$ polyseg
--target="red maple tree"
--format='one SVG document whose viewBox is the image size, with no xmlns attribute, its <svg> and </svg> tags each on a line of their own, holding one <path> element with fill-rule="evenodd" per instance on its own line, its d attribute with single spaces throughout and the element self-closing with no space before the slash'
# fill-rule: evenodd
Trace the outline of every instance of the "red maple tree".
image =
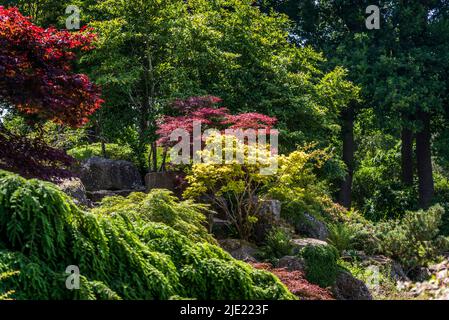
<svg viewBox="0 0 449 320">
<path fill-rule="evenodd" d="M 202 130 L 211 129 L 216 129 L 222 131 L 226 129 L 240 129 L 244 130 L 248 129 L 265 130 L 268 135 L 272 128 L 277 122 L 276 118 L 267 116 L 259 113 L 243 113 L 236 115 L 232 115 L 226 107 L 217 107 L 217 105 L 223 101 L 219 98 L 214 96 L 205 96 L 201 97 L 193 97 L 183 100 L 176 100 L 172 103 L 172 107 L 181 115 L 175 116 L 164 116 L 159 120 L 157 134 L 159 135 L 158 144 L 167 147 L 177 142 L 170 141 L 170 134 L 177 129 L 184 129 L 189 133 L 193 140 L 196 137 L 192 137 L 194 122 L 201 122 Z"/>
<path fill-rule="evenodd" d="M 100 97 L 100 89 L 90 81 L 86 75 L 74 73 L 72 65 L 78 51 L 91 50 L 91 44 L 95 36 L 90 30 L 84 29 L 79 32 L 58 31 L 53 28 L 44 29 L 35 25 L 15 8 L 6 9 L 0 5 L 0 108 L 11 109 L 23 115 L 32 123 L 49 120 L 74 127 L 78 127 L 88 122 L 88 117 L 100 107 L 103 101 Z M 0 142 L 2 146 L 0 153 L 0 168 L 16 172 L 28 177 L 36 177 L 48 180 L 52 180 L 72 175 L 67 169 L 73 160 L 62 150 L 57 150 L 46 145 L 41 138 L 31 139 L 13 134 L 4 128 L 0 120 Z"/>
<path fill-rule="evenodd" d="M 95 35 L 84 29 L 79 32 L 58 31 L 53 28 L 44 29 L 35 25 L 15 8 L 6 9 L 0 5 L 0 101 L 12 105 L 20 112 L 40 120 L 50 120 L 76 127 L 87 122 L 89 116 L 100 107 L 103 101 L 100 97 L 100 89 L 90 81 L 86 75 L 73 73 L 71 63 L 76 57 L 76 50 L 89 50 Z"/>
</svg>

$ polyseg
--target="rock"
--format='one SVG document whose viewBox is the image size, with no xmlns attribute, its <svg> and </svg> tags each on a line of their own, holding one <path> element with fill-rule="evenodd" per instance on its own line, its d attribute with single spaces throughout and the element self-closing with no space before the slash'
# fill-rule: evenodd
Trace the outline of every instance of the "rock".
<svg viewBox="0 0 449 320">
<path fill-rule="evenodd" d="M 336 299 L 341 300 L 372 300 L 372 296 L 368 288 L 364 282 L 352 276 L 350 272 L 342 271 L 337 275 L 336 282 L 332 289 L 332 291 Z"/>
<path fill-rule="evenodd" d="M 310 238 L 301 238 L 299 239 L 293 239 L 292 238 L 291 243 L 293 247 L 293 254 L 298 254 L 301 250 L 302 249 L 307 246 L 319 246 L 324 245 L 324 246 L 328 245 L 328 243 L 324 241 L 318 239 Z"/>
<path fill-rule="evenodd" d="M 296 222 L 295 228 L 298 233 L 305 236 L 322 240 L 327 240 L 329 233 L 327 228 L 325 224 L 317 219 L 313 216 L 307 213 L 303 213 L 303 219 L 297 223 Z"/>
<path fill-rule="evenodd" d="M 261 200 L 261 205 L 259 211 L 260 216 L 265 217 L 263 216 L 267 216 L 270 218 L 275 221 L 279 221 L 281 216 L 281 202 L 278 200 Z"/>
<path fill-rule="evenodd" d="M 428 268 L 424 267 L 419 267 L 412 269 L 408 274 L 411 279 L 418 282 L 423 282 L 427 280 L 431 277 L 432 273 L 431 272 Z"/>
<path fill-rule="evenodd" d="M 390 258 L 386 257 L 382 255 L 376 255 L 372 256 L 360 256 L 361 264 L 366 267 L 375 266 L 389 270 L 390 275 L 394 280 L 399 281 L 405 281 L 409 280 L 405 272 L 400 264 Z"/>
<path fill-rule="evenodd" d="M 303 259 L 295 256 L 285 256 L 280 259 L 279 260 L 276 266 L 276 268 L 284 268 L 288 270 L 289 271 L 304 271 L 305 269 L 305 263 Z"/>
<path fill-rule="evenodd" d="M 442 281 L 443 281 L 448 278 L 448 270 L 446 269 L 439 271 L 436 273 L 436 279 Z"/>
<path fill-rule="evenodd" d="M 80 179 L 78 178 L 72 178 L 70 179 L 65 179 L 58 183 L 58 187 L 64 192 L 72 198 L 77 205 L 79 205 L 88 207 L 92 206 L 86 195 L 86 190 L 84 185 Z"/>
<path fill-rule="evenodd" d="M 93 157 L 82 162 L 80 169 L 80 176 L 85 186 L 87 191 L 112 190 L 131 190 L 143 187 L 141 176 L 138 170 L 131 162 L 119 160 L 112 160 L 99 157 Z"/>
<path fill-rule="evenodd" d="M 145 184 L 147 191 L 149 191 L 153 189 L 167 189 L 172 191 L 175 192 L 176 190 L 177 182 L 176 184 L 178 173 L 174 172 L 150 172 L 152 173 L 148 173 L 145 177 Z"/>
<path fill-rule="evenodd" d="M 145 189 L 141 189 L 139 190 L 114 190 L 116 191 L 109 190 L 89 191 L 87 192 L 87 196 L 89 200 L 95 203 L 100 203 L 103 198 L 108 197 L 117 196 L 121 196 L 126 197 L 133 192 L 137 192 L 141 191 L 141 192 L 145 191 Z"/>
<path fill-rule="evenodd" d="M 279 224 L 280 220 L 281 208 L 281 202 L 277 200 L 272 200 L 262 199 L 255 195 L 252 200 L 254 204 L 259 206 L 259 209 L 257 213 L 257 223 L 253 224 L 253 229 L 252 236 L 255 243 L 264 243 L 268 234 L 273 227 L 275 225 Z"/>
<path fill-rule="evenodd" d="M 429 271 L 432 272 L 437 272 L 442 270 L 446 270 L 449 269 L 448 261 L 444 260 L 446 261 L 444 261 L 440 263 L 429 266 Z"/>
<path fill-rule="evenodd" d="M 257 248 L 251 244 L 246 241 L 242 240 L 234 239 L 224 239 L 219 241 L 220 246 L 226 251 L 230 253 L 233 258 L 244 261 L 254 263 L 258 261 L 254 257 L 257 253 Z"/>
</svg>

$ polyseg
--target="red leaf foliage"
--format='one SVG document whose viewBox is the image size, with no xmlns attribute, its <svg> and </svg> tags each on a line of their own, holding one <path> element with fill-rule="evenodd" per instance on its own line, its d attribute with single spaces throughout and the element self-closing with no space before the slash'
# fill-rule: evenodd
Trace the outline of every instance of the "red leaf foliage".
<svg viewBox="0 0 449 320">
<path fill-rule="evenodd" d="M 223 101 L 219 98 L 214 96 L 204 96 L 202 97 L 193 97 L 183 100 L 175 100 L 172 104 L 173 109 L 181 114 L 178 116 L 164 116 L 159 120 L 157 133 L 159 136 L 158 144 L 164 146 L 170 146 L 170 135 L 174 130 L 179 129 L 186 130 L 192 138 L 193 122 L 201 122 L 202 130 L 211 129 L 216 129 L 222 131 L 226 129 L 240 129 L 244 130 L 249 129 L 265 129 L 269 135 L 271 129 L 276 123 L 278 119 L 257 113 L 244 113 L 236 115 L 231 115 L 229 111 L 226 107 L 215 106 Z"/>
<path fill-rule="evenodd" d="M 16 172 L 27 178 L 38 178 L 44 180 L 56 181 L 62 178 L 72 177 L 74 175 L 67 169 L 74 163 L 74 159 L 66 154 L 65 151 L 52 148 L 46 145 L 45 142 L 39 139 L 32 139 L 22 136 L 16 135 L 4 129 L 0 129 L 0 169 Z"/>
<path fill-rule="evenodd" d="M 92 83 L 86 75 L 72 73 L 71 63 L 76 57 L 75 50 L 89 50 L 95 35 L 88 30 L 84 29 L 79 32 L 58 31 L 53 28 L 44 29 L 35 25 L 16 8 L 6 9 L 0 5 L 0 99 L 16 107 L 18 111 L 38 119 L 51 120 L 61 124 L 67 124 L 74 127 L 79 126 L 87 122 L 87 117 L 100 107 L 103 101 L 100 97 L 100 89 Z"/>
<path fill-rule="evenodd" d="M 257 269 L 265 270 L 273 273 L 279 278 L 281 282 L 285 284 L 288 289 L 294 294 L 303 300 L 334 300 L 333 296 L 329 291 L 311 283 L 306 280 L 303 272 L 299 271 L 289 271 L 284 268 L 273 268 L 270 263 L 252 263 L 251 265 Z"/>
</svg>

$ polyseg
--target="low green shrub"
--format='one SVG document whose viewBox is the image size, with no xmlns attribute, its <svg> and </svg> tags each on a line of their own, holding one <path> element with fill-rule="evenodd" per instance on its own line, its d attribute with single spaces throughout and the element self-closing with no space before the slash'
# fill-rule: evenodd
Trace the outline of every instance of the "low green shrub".
<svg viewBox="0 0 449 320">
<path fill-rule="evenodd" d="M 427 210 L 411 211 L 406 211 L 402 218 L 386 220 L 376 223 L 360 218 L 345 222 L 352 231 L 351 249 L 360 250 L 368 254 L 381 254 L 389 257 L 399 262 L 407 269 L 425 265 L 449 248 L 449 239 L 440 235 L 440 228 L 443 224 L 444 208 L 440 205 L 435 205 Z"/>
<path fill-rule="evenodd" d="M 348 227 L 353 233 L 351 237 L 351 249 L 362 251 L 369 255 L 372 255 L 381 253 L 381 246 L 380 241 L 376 234 L 376 228 L 375 224 L 369 221 L 363 220 L 365 221 L 353 221 L 347 222 Z"/>
<path fill-rule="evenodd" d="M 299 149 L 286 156 L 279 157 L 279 168 L 275 182 L 272 185 L 268 192 L 271 198 L 282 201 L 282 217 L 287 221 L 294 225 L 301 221 L 304 213 L 306 212 L 316 217 L 320 217 L 326 206 L 325 202 L 329 197 L 328 190 L 326 182 L 319 179 L 316 172 L 329 160 L 330 155 L 325 150 L 312 150 L 313 144 Z"/>
<path fill-rule="evenodd" d="M 299 255 L 305 260 L 306 266 L 306 276 L 307 280 L 324 288 L 334 285 L 339 271 L 337 261 L 339 256 L 336 248 L 331 245 L 320 245 L 318 246 L 308 246 L 302 249 Z"/>
<path fill-rule="evenodd" d="M 199 299 L 291 299 L 295 298 L 273 274 L 256 270 L 244 263 L 234 259 L 220 248 L 204 240 L 198 242 L 165 224 L 149 221 L 149 217 L 132 208 L 111 213 L 91 213 L 82 211 L 62 192 L 53 184 L 36 180 L 26 180 L 16 175 L 0 172 L 0 273 L 20 270 L 19 275 L 2 280 L 0 289 L 15 290 L 10 298 L 19 299 L 169 299 L 175 297 Z M 64 284 L 68 276 L 65 272 L 68 265 L 77 265 L 80 271 L 80 290 L 68 290 Z M 161 201 L 159 197 L 147 198 L 149 208 Z"/>
<path fill-rule="evenodd" d="M 445 236 L 449 236 L 449 179 L 439 172 L 435 172 L 434 176 L 435 184 L 435 194 L 434 201 L 442 205 L 445 210 L 442 219 L 442 223 L 440 227 L 440 234 Z"/>
<path fill-rule="evenodd" d="M 444 213 L 443 207 L 439 205 L 435 205 L 427 210 L 423 210 L 406 212 L 405 216 L 401 219 L 380 223 L 376 227 L 376 237 L 380 240 L 381 252 L 400 262 L 405 268 L 411 268 L 424 265 L 428 262 L 436 257 L 445 250 L 449 249 L 449 240 L 439 235 L 439 228 L 442 223 L 442 217 Z"/>
<path fill-rule="evenodd" d="M 170 191 L 163 189 L 153 189 L 149 194 L 141 193 L 133 193 L 126 198 L 121 196 L 109 197 L 103 199 L 100 207 L 96 208 L 92 212 L 96 214 L 100 214 L 112 215 L 121 213 L 126 214 L 135 221 L 140 220 L 146 222 L 158 222 L 163 223 L 169 226 L 185 235 L 193 241 L 207 241 L 215 244 L 214 238 L 207 231 L 205 227 L 206 221 L 206 213 L 209 213 L 208 205 L 198 204 L 190 200 L 179 201 Z"/>
<path fill-rule="evenodd" d="M 292 246 L 291 242 L 292 238 L 292 231 L 284 227 L 276 226 L 271 229 L 268 233 L 265 240 L 265 245 L 261 249 L 260 256 L 264 259 L 274 261 L 283 257 L 291 254 L 292 250 Z"/>
<path fill-rule="evenodd" d="M 124 160 L 136 163 L 136 158 L 133 151 L 129 146 L 110 143 L 105 144 L 106 153 L 106 157 L 110 159 L 117 160 Z M 78 160 L 85 160 L 95 156 L 99 157 L 103 157 L 103 155 L 101 143 L 95 143 L 87 145 L 79 146 L 71 149 L 67 151 L 69 155 Z"/>
</svg>

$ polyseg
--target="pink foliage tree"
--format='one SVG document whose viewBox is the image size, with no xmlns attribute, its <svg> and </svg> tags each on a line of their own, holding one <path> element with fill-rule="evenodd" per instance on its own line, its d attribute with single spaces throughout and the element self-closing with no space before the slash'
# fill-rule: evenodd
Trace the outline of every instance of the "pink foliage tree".
<svg viewBox="0 0 449 320">
<path fill-rule="evenodd" d="M 172 108 L 181 114 L 177 116 L 164 116 L 159 120 L 157 133 L 159 136 L 158 145 L 168 148 L 177 142 L 170 141 L 170 134 L 177 129 L 182 129 L 189 133 L 193 143 L 193 123 L 199 122 L 203 131 L 209 129 L 215 129 L 224 132 L 225 129 L 244 130 L 250 129 L 259 130 L 266 130 L 266 134 L 270 134 L 272 128 L 277 122 L 276 118 L 257 113 L 243 113 L 235 115 L 230 114 L 229 108 L 216 106 L 223 101 L 219 98 L 214 96 L 205 96 L 203 97 L 193 97 L 183 100 L 175 100 L 172 104 Z"/>
</svg>

